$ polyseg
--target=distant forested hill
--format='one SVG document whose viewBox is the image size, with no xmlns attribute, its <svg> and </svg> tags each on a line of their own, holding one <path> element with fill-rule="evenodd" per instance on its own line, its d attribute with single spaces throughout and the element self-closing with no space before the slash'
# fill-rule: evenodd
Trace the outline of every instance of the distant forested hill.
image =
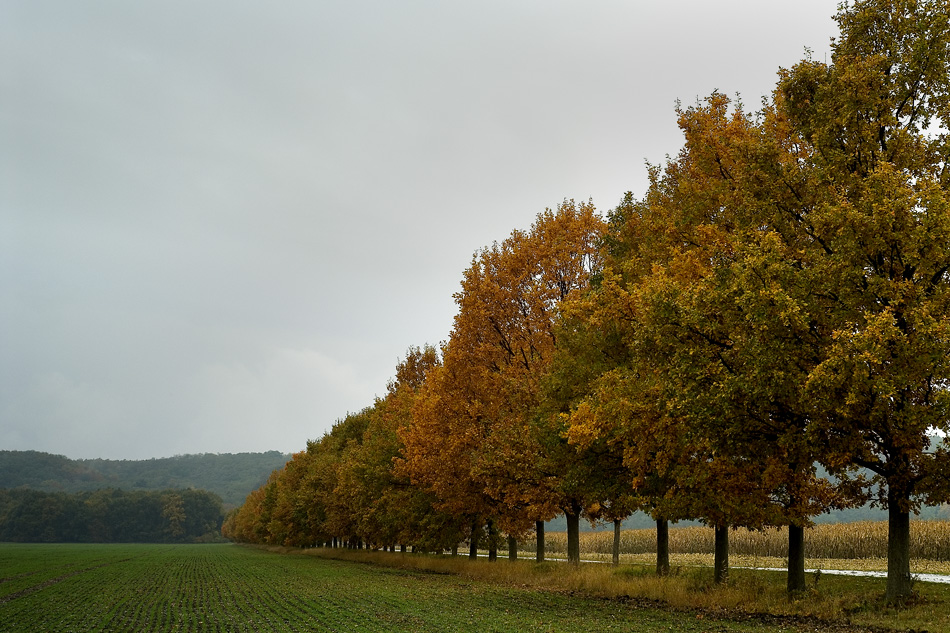
<svg viewBox="0 0 950 633">
<path fill-rule="evenodd" d="M 241 505 L 251 491 L 261 486 L 273 470 L 283 467 L 290 457 L 277 451 L 257 453 L 183 455 L 174 457 L 143 460 L 73 460 L 63 456 L 34 451 L 0 451 L 0 488 L 23 488 L 51 492 L 78 492 L 109 488 L 129 490 L 158 490 L 196 488 L 216 493 L 227 506 Z"/>
</svg>

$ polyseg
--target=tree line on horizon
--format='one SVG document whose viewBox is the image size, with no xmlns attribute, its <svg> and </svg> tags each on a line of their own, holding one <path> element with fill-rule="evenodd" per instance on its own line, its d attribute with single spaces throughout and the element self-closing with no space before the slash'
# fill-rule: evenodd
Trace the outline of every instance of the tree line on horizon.
<svg viewBox="0 0 950 633">
<path fill-rule="evenodd" d="M 697 519 L 716 529 L 715 578 L 722 581 L 727 570 L 730 528 L 788 527 L 788 591 L 805 590 L 803 534 L 816 514 L 871 502 L 889 512 L 887 599 L 897 601 L 911 595 L 910 516 L 921 506 L 950 502 L 950 452 L 934 433 L 950 433 L 950 137 L 950 8 L 940 0 L 865 0 L 842 4 L 836 16 L 840 30 L 827 64 L 807 57 L 791 68 L 779 70 L 776 88 L 756 112 L 718 92 L 676 112 L 685 145 L 662 165 L 649 165 L 649 188 L 641 200 L 629 194 L 602 219 L 591 204 L 568 201 L 539 215 L 532 226 L 476 253 L 454 297 L 459 308 L 448 340 L 439 347 L 411 347 L 382 398 L 306 446 L 226 519 L 223 534 L 236 541 L 302 546 L 337 540 L 438 550 L 485 544 L 494 556 L 503 534 L 513 540 L 534 530 L 543 548 L 543 523 L 559 514 L 567 518 L 569 560 L 577 563 L 579 520 L 618 521 L 641 509 L 657 520 L 657 572 L 668 573 L 668 522 Z"/>
<path fill-rule="evenodd" d="M 49 492 L 26 489 L 0 489 L 0 541 L 16 542 L 105 543 L 131 542 L 182 543 L 207 542 L 219 540 L 224 513 L 220 496 L 207 491 L 188 489 L 180 490 L 130 491 L 110 489 L 73 493 Z"/>
</svg>

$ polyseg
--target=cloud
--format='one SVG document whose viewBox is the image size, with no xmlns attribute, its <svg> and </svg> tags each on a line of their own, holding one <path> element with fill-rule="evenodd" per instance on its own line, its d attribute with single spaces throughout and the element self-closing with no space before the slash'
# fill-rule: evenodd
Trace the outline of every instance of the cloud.
<svg viewBox="0 0 950 633">
<path fill-rule="evenodd" d="M 73 455 L 96 456 L 107 434 L 115 433 L 124 427 L 125 415 L 122 396 L 55 372 L 36 376 L 26 390 L 15 397 L 4 397 L 0 413 L 0 418 L 7 422 L 4 441 L 5 447 L 20 448 L 55 445 L 69 449 Z M 29 423 L 19 423 L 22 419 Z"/>
<path fill-rule="evenodd" d="M 341 362 L 314 349 L 268 349 L 263 360 L 252 365 L 237 362 L 209 365 L 201 368 L 192 381 L 193 398 L 199 408 L 193 415 L 193 434 L 205 443 L 229 447 L 231 451 L 254 450 L 262 431 L 271 434 L 275 443 L 282 446 L 295 445 L 302 451 L 308 439 L 318 439 L 326 428 L 325 414 L 329 403 L 339 411 L 340 419 L 349 411 L 355 412 L 372 403 L 374 391 L 383 392 L 379 385 L 368 383 L 366 376 L 361 376 L 358 367 Z"/>
<path fill-rule="evenodd" d="M 681 145 L 672 106 L 712 92 L 742 93 L 750 106 L 771 89 L 778 65 L 792 65 L 809 45 L 819 60 L 834 29 L 828 0 L 780 4 L 745 0 L 661 2 L 534 0 L 471 3 L 289 0 L 278 5 L 255 1 L 97 0 L 90 2 L 11 0 L 0 4 L 0 238 L 0 386 L 6 447 L 46 450 L 78 456 L 159 456 L 184 452 L 240 450 L 300 450 L 348 412 L 372 404 L 408 347 L 446 339 L 455 309 L 452 296 L 474 251 L 531 224 L 536 214 L 566 198 L 592 199 L 602 211 L 616 205 L 625 191 L 644 192 L 646 159 L 657 163 Z"/>
</svg>

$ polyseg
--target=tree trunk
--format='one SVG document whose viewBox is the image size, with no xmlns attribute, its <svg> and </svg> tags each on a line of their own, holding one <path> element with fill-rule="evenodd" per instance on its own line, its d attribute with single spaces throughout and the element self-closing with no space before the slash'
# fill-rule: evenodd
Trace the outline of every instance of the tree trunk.
<svg viewBox="0 0 950 633">
<path fill-rule="evenodd" d="M 620 559 L 620 543 L 621 521 L 620 519 L 614 519 L 613 545 L 612 552 L 612 564 L 615 566 L 619 565 Z"/>
<path fill-rule="evenodd" d="M 798 525 L 790 524 L 788 527 L 788 561 L 787 592 L 791 594 L 805 591 L 806 587 L 805 572 L 804 539 L 804 528 Z"/>
<path fill-rule="evenodd" d="M 480 527 L 477 523 L 473 521 L 471 529 L 470 542 L 469 559 L 476 560 L 477 558 L 478 547 L 479 543 Z"/>
<path fill-rule="evenodd" d="M 401 553 L 405 554 L 406 552 L 407 547 L 405 544 L 401 544 L 400 547 L 400 553 Z"/>
<path fill-rule="evenodd" d="M 729 526 L 715 526 L 715 533 L 714 577 L 714 583 L 719 584 L 727 580 L 729 563 L 728 561 L 729 545 Z"/>
<path fill-rule="evenodd" d="M 904 508 L 909 496 L 894 492 L 890 485 L 888 491 L 888 564 L 886 598 L 889 603 L 899 602 L 912 596 L 912 581 L 910 571 L 910 557 L 909 553 L 910 539 L 910 513 Z"/>
<path fill-rule="evenodd" d="M 545 556 L 545 525 L 543 521 L 538 520 L 536 523 L 536 562 L 540 563 L 544 562 Z"/>
<path fill-rule="evenodd" d="M 498 547 L 498 534 L 493 521 L 489 520 L 487 525 L 488 529 L 488 541 L 489 553 L 488 557 L 490 562 L 494 562 L 497 561 Z"/>
<path fill-rule="evenodd" d="M 572 565 L 579 565 L 580 558 L 579 543 L 579 524 L 580 512 L 572 506 L 572 510 L 566 513 L 567 525 L 567 535 L 568 563 Z"/>
<path fill-rule="evenodd" d="M 458 556 L 458 543 L 454 543 L 451 549 L 451 555 L 454 557 Z"/>
<path fill-rule="evenodd" d="M 518 542 L 516 538 L 510 535 L 509 534 L 508 539 L 508 556 L 509 560 L 513 561 L 517 560 L 518 556 Z"/>
<path fill-rule="evenodd" d="M 669 561 L 669 525 L 667 519 L 656 519 L 657 551 L 657 557 L 656 572 L 658 576 L 665 576 L 669 575 L 670 566 Z"/>
</svg>

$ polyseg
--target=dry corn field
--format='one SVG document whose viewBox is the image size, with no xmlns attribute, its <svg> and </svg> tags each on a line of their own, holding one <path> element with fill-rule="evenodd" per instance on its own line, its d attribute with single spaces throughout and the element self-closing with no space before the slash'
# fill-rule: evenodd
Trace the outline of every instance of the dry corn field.
<svg viewBox="0 0 950 633">
<path fill-rule="evenodd" d="M 865 559 L 871 561 L 884 561 L 887 550 L 887 522 L 858 522 L 842 524 L 821 524 L 805 531 L 805 558 L 815 561 L 831 559 Z M 730 532 L 730 556 L 746 559 L 784 559 L 787 555 L 787 530 L 772 528 L 761 531 L 739 529 Z M 943 562 L 950 562 L 950 521 L 914 521 L 911 525 L 911 559 Z M 711 555 L 714 550 L 714 529 L 707 527 L 671 527 L 669 531 L 670 555 L 684 561 L 695 555 Z M 655 555 L 656 531 L 652 529 L 622 530 L 620 537 L 620 551 L 626 560 L 639 559 L 639 555 Z M 613 545 L 613 531 L 581 532 L 580 547 L 582 555 L 597 558 L 610 557 Z M 545 539 L 546 551 L 554 556 L 566 555 L 566 532 L 548 532 Z M 534 539 L 527 539 L 520 548 L 527 553 L 533 552 L 535 547 Z"/>
</svg>

